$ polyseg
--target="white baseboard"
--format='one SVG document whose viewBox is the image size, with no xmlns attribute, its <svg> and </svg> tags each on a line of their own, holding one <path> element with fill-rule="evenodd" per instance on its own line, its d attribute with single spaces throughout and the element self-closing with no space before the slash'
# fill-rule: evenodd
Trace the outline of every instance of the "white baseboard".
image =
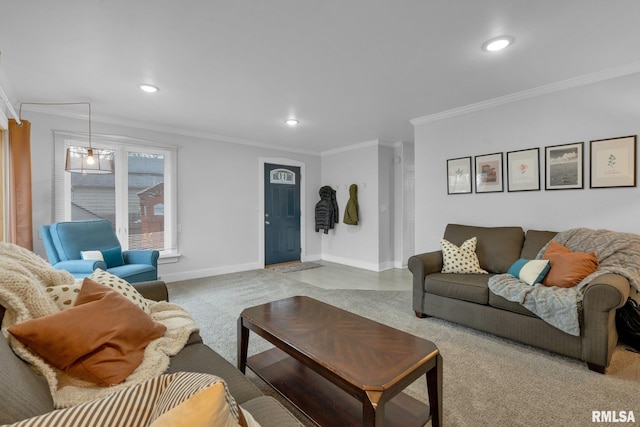
<svg viewBox="0 0 640 427">
<path fill-rule="evenodd" d="M 246 271 L 265 268 L 263 267 L 265 266 L 258 262 L 254 263 L 244 264 L 239 265 L 219 267 L 214 268 L 179 272 L 177 273 L 163 274 L 158 278 L 168 283 L 171 282 L 186 280 L 190 280 L 199 278 Z"/>
<path fill-rule="evenodd" d="M 196 279 L 200 278 L 240 272 L 265 268 L 262 263 L 257 262 L 245 264 L 219 267 L 206 269 L 186 271 L 164 274 L 161 273 L 158 279 L 168 283 L 173 282 Z M 396 262 L 389 262 L 377 264 L 368 263 L 352 259 L 325 255 L 323 256 L 319 255 L 306 255 L 302 261 L 318 261 L 322 260 L 372 271 L 378 272 L 394 268 L 405 268 L 400 265 L 398 267 Z"/>
</svg>

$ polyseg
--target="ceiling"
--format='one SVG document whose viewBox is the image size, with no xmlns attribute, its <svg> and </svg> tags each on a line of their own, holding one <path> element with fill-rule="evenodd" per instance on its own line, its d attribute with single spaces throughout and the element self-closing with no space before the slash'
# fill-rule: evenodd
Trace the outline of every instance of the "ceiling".
<svg viewBox="0 0 640 427">
<path fill-rule="evenodd" d="M 391 142 L 414 140 L 411 119 L 424 117 L 606 71 L 640 63 L 640 0 L 320 0 L 194 0 L 185 2 L 161 0 L 106 0 L 22 1 L 0 0 L 0 83 L 16 108 L 20 102 L 91 101 L 93 120 L 225 140 L 280 147 L 292 151 L 317 153 L 376 139 Z M 515 36 L 515 44 L 503 51 L 491 54 L 479 48 L 486 39 L 503 34 Z M 160 92 L 149 95 L 136 88 L 143 81 L 159 86 Z M 293 129 L 283 122 L 294 115 L 301 123 Z"/>
</svg>

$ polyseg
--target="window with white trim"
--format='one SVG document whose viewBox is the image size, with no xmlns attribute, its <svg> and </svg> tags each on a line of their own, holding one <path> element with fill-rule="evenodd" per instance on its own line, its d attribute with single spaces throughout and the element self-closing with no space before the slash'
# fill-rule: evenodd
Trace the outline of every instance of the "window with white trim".
<svg viewBox="0 0 640 427">
<path fill-rule="evenodd" d="M 65 150 L 70 147 L 88 147 L 86 135 L 55 131 L 54 136 L 55 142 L 53 222 L 98 219 L 107 219 L 112 223 L 123 249 L 156 249 L 165 257 L 177 254 L 177 225 L 175 200 L 176 176 L 176 149 L 130 138 L 104 135 L 92 135 L 91 146 L 96 148 L 114 151 L 114 174 L 81 174 L 64 172 Z"/>
</svg>

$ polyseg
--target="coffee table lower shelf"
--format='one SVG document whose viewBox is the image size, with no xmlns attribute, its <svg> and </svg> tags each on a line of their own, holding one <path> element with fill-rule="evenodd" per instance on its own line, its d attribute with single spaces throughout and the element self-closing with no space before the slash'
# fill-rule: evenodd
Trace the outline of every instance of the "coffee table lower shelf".
<svg viewBox="0 0 640 427">
<path fill-rule="evenodd" d="M 247 363 L 248 367 L 308 417 L 321 426 L 342 426 L 363 426 L 363 404 L 357 399 L 341 389 L 298 361 L 276 347 L 248 358 Z M 394 427 L 423 426 L 430 418 L 430 410 L 429 406 L 403 393 L 399 393 L 385 405 L 385 426 Z"/>
</svg>

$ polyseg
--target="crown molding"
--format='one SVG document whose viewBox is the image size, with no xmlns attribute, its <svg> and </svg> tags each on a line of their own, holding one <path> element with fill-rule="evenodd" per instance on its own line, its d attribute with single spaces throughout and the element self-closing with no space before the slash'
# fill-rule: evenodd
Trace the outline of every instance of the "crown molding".
<svg viewBox="0 0 640 427">
<path fill-rule="evenodd" d="M 462 115 L 536 97 L 576 87 L 584 86 L 629 75 L 635 74 L 640 72 L 640 60 L 626 65 L 576 77 L 526 90 L 452 109 L 410 120 L 410 123 L 415 126 L 448 118 Z"/>
<path fill-rule="evenodd" d="M 359 149 L 373 146 L 384 145 L 382 142 L 376 139 L 376 140 L 367 141 L 333 149 L 321 152 L 321 156 L 333 155 L 340 153 Z"/>
<path fill-rule="evenodd" d="M 286 152 L 306 155 L 319 156 L 319 152 L 286 147 L 277 145 L 216 134 L 158 125 L 106 116 L 98 116 L 92 114 L 91 122 L 122 126 L 175 135 L 192 137 L 206 140 L 251 146 L 258 148 L 269 149 Z M 48 109 L 41 106 L 25 106 L 21 109 L 28 111 L 43 113 L 50 115 L 79 119 L 88 120 L 88 115 L 83 113 L 78 113 L 60 109 Z"/>
<path fill-rule="evenodd" d="M 0 130 L 7 129 L 8 127 L 8 118 L 2 109 L 0 109 Z"/>
</svg>

